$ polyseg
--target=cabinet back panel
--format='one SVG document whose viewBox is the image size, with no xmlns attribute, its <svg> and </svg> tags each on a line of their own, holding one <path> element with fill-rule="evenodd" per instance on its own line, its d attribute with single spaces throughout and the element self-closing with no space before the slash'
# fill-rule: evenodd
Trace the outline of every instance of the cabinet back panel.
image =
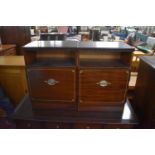
<svg viewBox="0 0 155 155">
<path fill-rule="evenodd" d="M 68 51 L 67 52 L 63 51 L 51 51 L 53 52 L 49 51 L 45 51 L 43 52 L 37 52 L 37 59 L 49 59 L 50 58 L 55 59 L 53 58 L 58 59 L 73 59 L 75 57 L 74 52 Z"/>
<path fill-rule="evenodd" d="M 117 60 L 115 59 L 119 60 L 120 58 L 120 53 L 108 52 L 100 52 L 92 51 L 88 52 L 84 51 L 81 51 L 80 54 L 80 59 L 83 60 L 87 59 L 88 60 L 106 60 L 108 59 L 113 60 Z"/>
</svg>

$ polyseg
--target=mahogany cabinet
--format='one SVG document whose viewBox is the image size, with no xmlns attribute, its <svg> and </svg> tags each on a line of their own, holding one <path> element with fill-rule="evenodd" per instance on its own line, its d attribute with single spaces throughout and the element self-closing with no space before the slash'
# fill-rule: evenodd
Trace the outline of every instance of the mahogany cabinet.
<svg viewBox="0 0 155 155">
<path fill-rule="evenodd" d="M 137 80 L 135 88 L 135 93 L 134 102 L 135 110 L 140 121 L 141 127 L 142 128 L 155 128 L 155 89 L 155 56 L 142 56 L 140 59 L 140 64 L 139 66 Z"/>
<path fill-rule="evenodd" d="M 67 109 L 71 108 L 72 110 L 79 111 L 122 111 L 126 100 L 126 95 L 130 72 L 132 52 L 135 49 L 124 43 L 120 42 L 94 42 L 58 41 L 34 41 L 24 46 L 24 54 L 30 95 L 32 104 L 34 110 L 49 109 Z"/>
</svg>

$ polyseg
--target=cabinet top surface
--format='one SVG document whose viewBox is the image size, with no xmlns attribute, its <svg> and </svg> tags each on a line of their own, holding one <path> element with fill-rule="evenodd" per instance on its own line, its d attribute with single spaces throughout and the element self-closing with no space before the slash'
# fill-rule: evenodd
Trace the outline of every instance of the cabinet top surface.
<svg viewBox="0 0 155 155">
<path fill-rule="evenodd" d="M 24 46 L 25 49 L 40 48 L 66 48 L 83 49 L 118 49 L 118 50 L 120 49 L 133 51 L 134 49 L 134 48 L 123 42 L 109 42 L 93 41 L 87 41 L 89 42 L 85 41 L 86 42 L 82 41 L 78 42 L 79 41 L 34 41 Z"/>
<path fill-rule="evenodd" d="M 19 66 L 17 67 L 21 66 L 25 66 L 24 57 L 25 56 L 0 56 L 0 66 Z"/>
<path fill-rule="evenodd" d="M 155 56 L 142 56 L 141 59 L 142 60 L 155 69 Z"/>
</svg>

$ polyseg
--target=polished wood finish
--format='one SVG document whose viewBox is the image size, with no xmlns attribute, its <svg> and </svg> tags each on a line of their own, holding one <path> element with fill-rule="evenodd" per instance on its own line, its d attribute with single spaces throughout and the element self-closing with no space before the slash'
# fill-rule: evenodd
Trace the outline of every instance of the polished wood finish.
<svg viewBox="0 0 155 155">
<path fill-rule="evenodd" d="M 116 105 L 116 104 L 120 105 L 124 104 L 126 97 L 126 91 L 128 83 L 129 73 L 129 71 L 125 69 L 118 69 L 114 68 L 112 69 L 104 69 L 100 70 L 94 69 L 95 70 L 89 69 L 91 70 L 86 69 L 80 70 L 80 78 L 79 85 L 80 89 L 79 90 L 80 106 L 85 105 L 110 105 Z M 106 86 L 104 86 L 100 85 L 100 82 L 104 80 L 106 81 L 110 84 Z"/>
<path fill-rule="evenodd" d="M 25 68 L 24 57 L 22 56 L 1 56 L 0 59 L 0 83 L 3 87 L 6 93 L 11 100 L 14 105 L 16 106 L 20 101 L 26 93 L 27 91 L 27 82 L 25 72 Z"/>
<path fill-rule="evenodd" d="M 0 66 L 2 67 L 3 66 L 7 67 L 8 66 L 12 66 L 17 67 L 15 66 L 20 67 L 25 67 L 24 57 L 22 56 L 6 56 L 8 57 L 4 56 L 1 56 L 0 59 Z"/>
<path fill-rule="evenodd" d="M 27 66 L 31 64 L 35 61 L 36 61 L 36 51 L 31 51 L 33 52 L 29 52 L 26 54 L 24 54 L 25 64 Z"/>
<path fill-rule="evenodd" d="M 30 86 L 30 94 L 32 99 L 39 100 L 50 101 L 71 102 L 75 102 L 75 70 L 73 69 L 54 69 L 48 68 L 46 69 L 28 69 L 28 78 Z M 56 83 L 52 85 L 48 84 L 48 80 L 49 80 L 52 79 L 56 81 Z"/>
<path fill-rule="evenodd" d="M 32 110 L 31 102 L 29 96 L 25 96 L 23 100 L 21 102 L 16 109 L 14 113 L 13 118 L 15 120 L 17 129 L 18 128 L 31 129 L 42 129 L 40 128 L 47 129 L 47 128 L 54 129 L 76 129 L 80 128 L 85 129 L 96 129 L 94 128 L 101 129 L 114 129 L 118 128 L 123 129 L 130 128 L 134 128 L 138 125 L 138 121 L 130 104 L 128 100 L 124 105 L 123 110 L 123 111 L 119 113 L 115 111 L 113 113 L 105 112 L 83 112 L 71 111 L 65 110 L 67 111 L 61 110 L 41 110 L 38 115 L 35 111 Z M 40 115 L 40 113 L 44 113 L 44 115 Z"/>
<path fill-rule="evenodd" d="M 140 63 L 138 73 L 137 81 L 136 83 L 135 92 L 134 105 L 137 113 L 141 122 L 141 127 L 146 128 L 155 128 L 155 94 L 154 96 L 155 88 L 155 56 L 143 56 L 142 58 L 141 56 Z"/>
<path fill-rule="evenodd" d="M 66 51 L 59 49 L 52 51 L 52 54 L 50 50 L 43 50 L 41 51 L 43 52 L 39 51 L 36 53 L 37 59 L 42 60 L 43 59 L 44 60 L 49 59 L 49 58 L 54 60 L 55 59 L 59 60 L 58 59 L 62 60 L 63 59 L 67 60 L 74 59 L 75 56 L 74 53 L 75 55 L 74 51 L 70 50 L 64 50 Z"/>
<path fill-rule="evenodd" d="M 115 110 L 120 112 L 126 100 L 126 92 L 129 79 L 129 75 L 131 59 L 133 48 L 124 43 L 116 42 L 94 42 L 60 41 L 35 41 L 24 46 L 24 53 L 25 61 L 27 69 L 27 74 L 29 81 L 29 90 L 32 101 L 33 108 L 35 109 L 37 104 L 40 108 L 44 106 L 50 108 L 56 107 L 57 104 L 59 108 L 69 106 L 65 103 L 70 101 L 68 100 L 73 100 L 72 104 L 73 108 L 76 104 L 76 110 L 93 111 L 101 111 L 106 110 L 111 111 Z M 59 84 L 52 88 L 44 87 L 47 85 L 40 84 L 52 76 L 59 81 L 63 80 L 63 84 L 60 86 Z M 105 89 L 100 87 L 96 83 L 103 80 L 110 81 L 111 85 Z M 53 97 L 54 103 L 50 104 Z M 38 103 L 38 99 L 42 101 Z M 65 104 L 62 104 L 63 99 Z M 46 101 L 49 100 L 48 104 Z M 45 92 L 44 94 L 41 92 Z M 59 104 L 56 102 L 60 102 Z M 69 75 L 68 70 L 70 73 Z"/>
<path fill-rule="evenodd" d="M 120 58 L 123 64 L 127 65 L 127 66 L 131 67 L 132 59 L 132 55 L 130 55 L 127 53 L 121 52 Z"/>
<path fill-rule="evenodd" d="M 31 41 L 30 32 L 30 27 L 28 26 L 0 26 L 0 37 L 1 35 L 2 44 L 15 44 L 16 46 L 17 55 L 18 54 L 22 54 L 23 50 L 22 52 L 22 46 L 30 42 Z"/>
<path fill-rule="evenodd" d="M 16 45 L 10 44 L 4 44 L 0 45 L 0 56 L 5 56 L 12 55 L 16 55 Z"/>
<path fill-rule="evenodd" d="M 118 67 L 116 68 L 123 68 L 127 67 L 127 68 L 131 65 L 128 62 L 127 58 L 125 57 L 121 56 L 124 55 L 128 56 L 128 59 L 130 59 L 130 53 L 121 54 L 124 52 L 118 52 L 120 51 L 116 52 L 115 50 L 108 52 L 108 49 L 107 51 L 89 50 L 80 50 L 80 55 L 79 53 L 80 61 L 80 65 L 81 69 L 82 67 L 91 68 L 89 67 L 94 68 L 110 68 L 110 67 L 114 68 Z M 123 59 L 125 58 L 125 60 Z"/>
</svg>

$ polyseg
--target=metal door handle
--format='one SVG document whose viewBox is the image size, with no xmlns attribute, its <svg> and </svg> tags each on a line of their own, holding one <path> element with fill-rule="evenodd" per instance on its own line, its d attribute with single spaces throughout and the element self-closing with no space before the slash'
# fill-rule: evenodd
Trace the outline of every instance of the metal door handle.
<svg viewBox="0 0 155 155">
<path fill-rule="evenodd" d="M 60 82 L 58 81 L 57 81 L 54 79 L 48 79 L 47 81 L 43 81 L 49 85 L 54 85 Z"/>
<path fill-rule="evenodd" d="M 110 85 L 111 85 L 111 83 L 105 80 L 103 80 L 97 83 L 96 84 L 102 87 L 106 87 Z"/>
</svg>

